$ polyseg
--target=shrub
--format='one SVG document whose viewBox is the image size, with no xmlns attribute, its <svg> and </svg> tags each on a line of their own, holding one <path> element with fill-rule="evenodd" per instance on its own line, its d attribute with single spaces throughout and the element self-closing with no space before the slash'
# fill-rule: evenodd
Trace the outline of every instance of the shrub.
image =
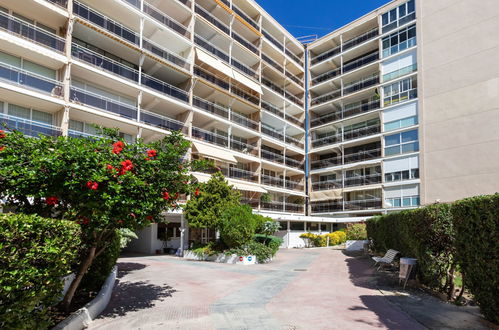
<svg viewBox="0 0 499 330">
<path fill-rule="evenodd" d="M 499 323 L 499 253 L 498 249 L 499 225 L 499 194 L 488 196 L 482 196 L 466 199 L 455 203 L 452 208 L 456 237 L 456 257 L 460 265 L 464 283 L 474 296 L 484 316 L 494 323 Z"/>
<path fill-rule="evenodd" d="M 279 222 L 272 220 L 265 220 L 261 226 L 260 225 L 257 231 L 260 234 L 269 235 L 273 235 L 278 231 L 280 230 L 280 226 L 281 227 Z"/>
<path fill-rule="evenodd" d="M 345 243 L 347 239 L 347 234 L 343 231 L 336 231 L 332 233 L 336 235 L 337 237 L 338 235 L 339 244 Z"/>
<path fill-rule="evenodd" d="M 231 249 L 225 252 L 228 254 L 235 254 L 239 256 L 245 256 L 254 255 L 256 258 L 258 263 L 264 263 L 266 262 L 275 255 L 275 251 L 270 247 L 262 243 L 257 242 L 253 241 L 241 247 Z"/>
<path fill-rule="evenodd" d="M 349 240 L 366 240 L 367 238 L 367 233 L 366 226 L 367 225 L 363 224 L 358 223 L 360 224 L 354 224 L 346 228 L 346 239 Z"/>
<path fill-rule="evenodd" d="M 312 233 L 304 233 L 299 236 L 299 237 L 303 239 L 305 241 L 306 247 L 310 247 L 315 245 L 315 240 L 316 242 L 317 235 L 316 235 Z"/>
<path fill-rule="evenodd" d="M 56 303 L 61 296 L 63 285 L 62 278 L 70 273 L 72 265 L 77 261 L 80 243 L 80 227 L 73 222 L 41 218 L 37 216 L 18 214 L 0 214 L 0 329 L 41 329 L 49 327 L 50 323 L 47 307 L 51 306 Z"/>
<path fill-rule="evenodd" d="M 329 233 L 325 235 L 326 239 L 329 238 L 329 245 L 332 246 L 338 245 L 344 243 L 346 240 L 346 235 L 344 232 L 340 231 L 334 231 L 336 232 Z M 326 244 L 327 246 L 327 241 Z"/>
<path fill-rule="evenodd" d="M 261 218 L 253 214 L 250 206 L 246 205 L 234 205 L 227 208 L 221 215 L 219 226 L 221 241 L 229 248 L 236 248 L 244 245 L 250 242 L 257 229 L 261 222 Z"/>
</svg>

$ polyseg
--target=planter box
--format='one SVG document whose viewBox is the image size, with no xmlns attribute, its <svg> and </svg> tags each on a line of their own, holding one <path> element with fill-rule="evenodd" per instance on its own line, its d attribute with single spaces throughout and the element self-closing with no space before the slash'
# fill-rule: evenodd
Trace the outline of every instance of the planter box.
<svg viewBox="0 0 499 330">
<path fill-rule="evenodd" d="M 346 250 L 349 251 L 363 251 L 364 248 L 364 244 L 369 242 L 366 240 L 347 240 L 345 246 L 346 244 Z"/>
<path fill-rule="evenodd" d="M 190 260 L 203 261 L 207 261 L 221 263 L 233 264 L 248 265 L 252 265 L 256 264 L 256 256 L 246 256 L 228 255 L 223 253 L 215 255 L 200 255 L 196 254 L 191 251 L 187 250 L 184 254 L 183 258 Z"/>
</svg>

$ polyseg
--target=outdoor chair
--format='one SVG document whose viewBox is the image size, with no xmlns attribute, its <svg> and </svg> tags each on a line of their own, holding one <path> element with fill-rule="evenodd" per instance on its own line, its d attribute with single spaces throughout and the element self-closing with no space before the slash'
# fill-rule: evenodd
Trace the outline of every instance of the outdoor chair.
<svg viewBox="0 0 499 330">
<path fill-rule="evenodd" d="M 392 264 L 395 258 L 399 253 L 400 252 L 392 249 L 389 249 L 383 257 L 381 257 L 373 256 L 372 258 L 375 262 L 374 267 L 377 265 L 379 265 L 377 269 L 378 270 L 384 265 L 388 265 Z"/>
</svg>

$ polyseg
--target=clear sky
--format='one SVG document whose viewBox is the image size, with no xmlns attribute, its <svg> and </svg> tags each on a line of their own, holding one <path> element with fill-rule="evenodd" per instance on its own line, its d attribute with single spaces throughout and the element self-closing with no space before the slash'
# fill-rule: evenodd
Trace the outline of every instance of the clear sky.
<svg viewBox="0 0 499 330">
<path fill-rule="evenodd" d="M 389 2 L 389 0 L 287 0 L 255 0 L 282 25 L 296 37 L 316 34 L 320 37 L 352 21 Z"/>
</svg>

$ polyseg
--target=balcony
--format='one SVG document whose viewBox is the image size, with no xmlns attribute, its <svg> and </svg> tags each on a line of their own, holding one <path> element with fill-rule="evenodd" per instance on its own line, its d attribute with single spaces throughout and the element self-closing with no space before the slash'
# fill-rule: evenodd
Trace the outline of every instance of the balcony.
<svg viewBox="0 0 499 330">
<path fill-rule="evenodd" d="M 290 180 L 287 180 L 286 179 L 285 184 L 286 189 L 290 190 L 303 191 L 304 189 L 304 185 L 299 182 Z"/>
<path fill-rule="evenodd" d="M 305 126 L 305 123 L 302 121 L 301 121 L 295 117 L 291 115 L 285 114 L 285 119 L 290 122 L 302 128 L 306 127 Z"/>
<path fill-rule="evenodd" d="M 375 62 L 379 60 L 379 53 L 380 52 L 376 51 L 349 62 L 343 65 L 343 74 L 357 69 L 367 65 Z"/>
<path fill-rule="evenodd" d="M 261 56 L 265 63 L 269 64 L 275 69 L 281 73 L 284 73 L 285 70 L 284 69 L 281 65 L 278 64 L 265 54 L 262 52 Z"/>
<path fill-rule="evenodd" d="M 206 40 L 198 35 L 194 35 L 194 40 L 195 44 L 201 47 L 217 57 L 221 59 L 227 63 L 230 64 L 230 56 L 226 53 L 218 48 L 214 46 Z"/>
<path fill-rule="evenodd" d="M 318 148 L 327 145 L 329 145 L 341 142 L 341 133 L 337 133 L 317 139 L 314 139 L 312 142 L 312 147 L 314 148 Z"/>
<path fill-rule="evenodd" d="M 195 7 L 195 13 L 199 14 L 201 16 L 215 26 L 221 30 L 228 35 L 230 35 L 230 30 L 228 26 L 213 15 L 206 10 L 200 6 L 196 4 Z"/>
<path fill-rule="evenodd" d="M 311 162 L 311 169 L 316 170 L 331 167 L 339 166 L 339 165 L 365 161 L 381 157 L 381 149 L 376 149 L 368 150 L 347 154 L 343 156 L 334 156 L 329 158 L 317 160 Z"/>
<path fill-rule="evenodd" d="M 362 79 L 345 85 L 343 89 L 343 95 L 348 95 L 359 91 L 376 85 L 380 82 L 379 76 L 378 74 L 374 74 L 374 75 L 366 77 Z"/>
<path fill-rule="evenodd" d="M 47 0 L 47 1 L 57 5 L 64 8 L 67 8 L 68 0 Z"/>
<path fill-rule="evenodd" d="M 70 100 L 75 103 L 80 104 L 84 104 L 93 108 L 113 113 L 125 118 L 133 120 L 137 120 L 137 107 L 129 104 L 123 103 L 95 93 L 73 86 L 70 86 Z"/>
<path fill-rule="evenodd" d="M 31 24 L 17 18 L 2 11 L 0 11 L 0 28 L 19 37 L 27 39 L 40 45 L 48 47 L 63 54 L 65 46 L 65 39 Z"/>
<path fill-rule="evenodd" d="M 233 31 L 231 33 L 231 37 L 242 45 L 246 48 L 250 50 L 252 52 L 257 55 L 259 54 L 259 51 L 257 47 L 252 43 L 248 41 L 244 38 L 239 35 Z"/>
<path fill-rule="evenodd" d="M 342 96 L 341 89 L 339 89 L 328 93 L 311 99 L 311 106 L 314 106 L 326 103 L 338 98 Z"/>
<path fill-rule="evenodd" d="M 285 137 L 284 134 L 272 128 L 267 127 L 262 125 L 261 130 L 261 132 L 265 135 L 269 136 L 273 138 L 284 142 L 285 141 Z"/>
<path fill-rule="evenodd" d="M 227 119 L 229 119 L 229 113 L 228 109 L 216 104 L 200 98 L 194 95 L 193 100 L 193 105 L 198 108 L 204 111 L 221 117 Z"/>
<path fill-rule="evenodd" d="M 261 174 L 261 182 L 262 184 L 271 186 L 275 187 L 284 188 L 285 186 L 285 180 L 282 179 L 277 177 Z"/>
<path fill-rule="evenodd" d="M 92 51 L 77 44 L 73 43 L 72 46 L 72 54 L 73 58 L 76 58 L 92 65 L 106 71 L 119 76 L 126 79 L 138 82 L 139 78 L 139 71 L 132 68 L 114 60 L 108 58 L 102 55 Z"/>
<path fill-rule="evenodd" d="M 311 207 L 312 213 L 325 213 L 343 211 L 343 202 L 340 200 L 331 200 L 333 201 L 325 202 L 313 202 L 311 203 Z"/>
<path fill-rule="evenodd" d="M 417 71 L 417 64 L 415 63 L 411 65 L 400 69 L 390 73 L 383 75 L 383 82 L 387 82 L 401 77 L 412 73 L 416 71 Z"/>
<path fill-rule="evenodd" d="M 285 156 L 285 163 L 287 166 L 302 170 L 304 166 L 304 161 L 299 161 L 293 158 Z"/>
<path fill-rule="evenodd" d="M 381 173 L 377 173 L 375 174 L 363 176 L 345 177 L 344 184 L 345 187 L 362 186 L 368 185 L 377 184 L 381 183 L 382 179 L 382 177 Z"/>
<path fill-rule="evenodd" d="M 286 91 L 285 90 L 285 95 L 284 93 L 285 98 L 286 98 L 294 103 L 300 107 L 303 107 L 304 105 L 303 101 L 299 98 L 292 94 Z"/>
<path fill-rule="evenodd" d="M 163 59 L 184 69 L 189 69 L 190 63 L 179 57 L 169 52 L 160 46 L 153 42 L 147 39 L 143 38 L 142 45 L 143 49 L 147 51 L 153 55 L 157 56 Z"/>
<path fill-rule="evenodd" d="M 297 63 L 301 66 L 305 65 L 304 64 L 303 60 L 296 55 L 292 53 L 289 49 L 286 48 L 285 50 L 285 54 L 289 56 L 291 58 Z"/>
<path fill-rule="evenodd" d="M 243 19 L 257 30 L 259 30 L 259 26 L 257 22 L 256 22 L 236 6 L 233 3 L 232 5 L 232 10 Z"/>
<path fill-rule="evenodd" d="M 146 86 L 156 91 L 166 95 L 170 96 L 186 103 L 190 100 L 187 92 L 181 89 L 167 83 L 151 76 L 147 75 L 143 73 L 142 76 L 142 85 Z"/>
<path fill-rule="evenodd" d="M 140 115 L 140 120 L 141 122 L 152 126 L 171 131 L 184 131 L 185 133 L 185 128 L 184 123 L 152 112 L 144 110 L 141 110 Z"/>
<path fill-rule="evenodd" d="M 303 143 L 297 139 L 287 135 L 285 137 L 285 142 L 289 144 L 293 145 L 299 148 L 304 148 L 304 143 Z"/>
<path fill-rule="evenodd" d="M 77 16 L 98 26 L 102 28 L 108 32 L 138 47 L 139 47 L 140 43 L 140 37 L 133 31 L 125 27 L 121 24 L 103 15 L 83 4 L 77 1 L 74 1 L 73 6 L 73 13 Z"/>
<path fill-rule="evenodd" d="M 342 119 L 348 118 L 358 114 L 381 108 L 380 107 L 380 100 L 368 101 L 370 102 L 365 101 L 358 102 L 348 105 L 344 106 L 343 109 L 330 113 L 321 116 L 312 120 L 311 125 L 312 128 L 319 126 Z"/>
<path fill-rule="evenodd" d="M 204 141 L 220 146 L 224 147 L 228 147 L 228 137 L 224 136 L 208 131 L 196 127 L 192 127 L 192 137 L 196 139 Z"/>
<path fill-rule="evenodd" d="M 240 125 L 251 129 L 257 131 L 259 130 L 259 123 L 256 122 L 246 117 L 234 112 L 230 112 L 230 121 L 231 121 Z"/>
<path fill-rule="evenodd" d="M 321 83 L 329 80 L 333 78 L 338 77 L 342 74 L 342 72 L 341 68 L 337 68 L 337 69 L 332 70 L 318 76 L 313 79 L 312 78 L 311 85 L 313 86 L 317 85 Z"/>
<path fill-rule="evenodd" d="M 232 167 L 228 169 L 228 175 L 226 175 L 230 178 L 248 181 L 253 182 L 258 182 L 258 175 L 257 175 L 253 172 L 233 167 Z"/>
<path fill-rule="evenodd" d="M 372 199 L 346 201 L 338 200 L 327 202 L 312 203 L 312 213 L 320 213 L 339 212 L 347 210 L 361 210 L 378 209 L 382 207 L 382 203 L 381 199 L 377 198 L 370 198 Z"/>
<path fill-rule="evenodd" d="M 417 98 L 418 93 L 417 92 L 417 88 L 416 88 L 409 90 L 405 91 L 392 95 L 388 96 L 384 98 L 384 105 L 385 107 L 393 105 L 402 102 Z"/>
<path fill-rule="evenodd" d="M 250 144 L 242 142 L 239 141 L 232 138 L 230 140 L 230 149 L 239 152 L 252 155 L 257 156 L 258 152 L 257 151 L 257 145 L 256 143 Z"/>
<path fill-rule="evenodd" d="M 0 124 L 5 124 L 8 131 L 16 130 L 21 132 L 26 135 L 35 137 L 39 135 L 52 136 L 54 137 L 62 135 L 60 128 L 49 124 L 43 123 L 5 114 L 0 113 Z"/>
<path fill-rule="evenodd" d="M 327 145 L 343 142 L 377 134 L 381 132 L 381 126 L 378 124 L 368 126 L 346 131 L 335 134 L 316 140 L 312 141 L 312 146 L 315 148 L 321 147 Z"/>
<path fill-rule="evenodd" d="M 303 101 L 299 99 L 299 98 L 288 92 L 283 90 L 283 89 L 272 82 L 269 79 L 262 77 L 262 81 L 263 85 L 264 85 L 272 90 L 278 94 L 284 97 L 293 102 L 301 107 L 303 107 Z"/>
<path fill-rule="evenodd" d="M 240 200 L 241 204 L 248 205 L 253 208 L 258 208 L 259 206 L 260 201 L 259 199 L 255 199 L 242 197 L 241 198 Z"/>
<path fill-rule="evenodd" d="M 266 160 L 276 163 L 280 164 L 284 164 L 284 159 L 285 161 L 284 155 L 276 153 L 263 149 L 261 149 L 261 157 Z"/>
<path fill-rule="evenodd" d="M 231 58 L 231 63 L 234 67 L 238 69 L 242 72 L 250 76 L 251 77 L 258 79 L 258 73 L 248 66 L 238 61 L 233 58 Z"/>
<path fill-rule="evenodd" d="M 304 205 L 302 204 L 298 204 L 283 202 L 262 202 L 260 207 L 263 210 L 278 212 L 300 213 L 304 213 Z"/>
<path fill-rule="evenodd" d="M 361 35 L 344 42 L 342 46 L 342 50 L 343 52 L 367 41 L 375 38 L 379 35 L 379 31 L 377 27 Z"/>
<path fill-rule="evenodd" d="M 324 61 L 337 55 L 341 53 L 341 45 L 322 53 L 318 55 L 311 60 L 311 65 L 314 65 Z"/>
<path fill-rule="evenodd" d="M 183 25 L 167 15 L 147 2 L 143 0 L 143 12 L 152 18 L 179 34 L 189 39 L 191 35 L 189 31 Z"/>
<path fill-rule="evenodd" d="M 6 81 L 10 84 L 21 86 L 25 88 L 48 94 L 52 96 L 59 97 L 63 97 L 63 91 L 62 82 L 47 78 L 43 76 L 9 65 L 0 62 L 0 80 Z"/>
<path fill-rule="evenodd" d="M 285 116 L 284 111 L 281 110 L 275 106 L 269 103 L 262 100 L 261 106 L 263 107 L 261 108 L 281 118 L 285 118 Z"/>
<path fill-rule="evenodd" d="M 265 29 L 262 29 L 262 32 L 265 38 L 279 49 L 279 50 L 284 51 L 284 46 L 267 32 Z"/>
<path fill-rule="evenodd" d="M 74 138 L 79 138 L 94 139 L 98 138 L 101 136 L 94 134 L 92 134 L 80 131 L 70 129 L 69 131 L 68 129 L 68 136 Z"/>
<path fill-rule="evenodd" d="M 301 87 L 303 87 L 303 83 L 302 79 L 298 78 L 297 76 L 286 70 L 285 73 L 286 77 L 290 79 L 295 82 L 295 83 Z"/>
<path fill-rule="evenodd" d="M 312 183 L 312 190 L 315 191 L 320 191 L 338 189 L 343 187 L 342 180 L 340 179 L 336 179 L 338 180 L 330 180 L 320 181 Z"/>
</svg>

